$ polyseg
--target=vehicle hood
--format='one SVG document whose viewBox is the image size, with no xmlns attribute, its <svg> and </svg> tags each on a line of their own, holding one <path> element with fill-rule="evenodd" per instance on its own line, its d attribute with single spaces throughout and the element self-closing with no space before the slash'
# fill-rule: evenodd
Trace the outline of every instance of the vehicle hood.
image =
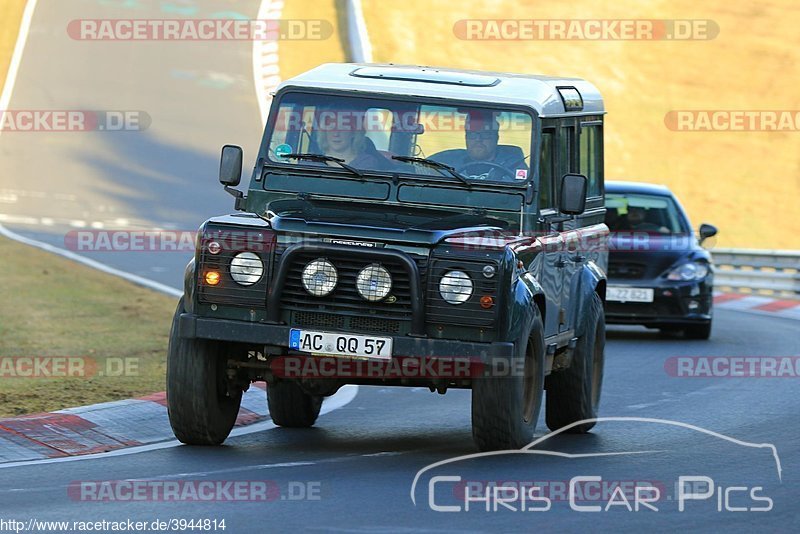
<svg viewBox="0 0 800 534">
<path fill-rule="evenodd" d="M 433 245 L 448 237 L 476 230 L 501 232 L 509 226 L 506 221 L 478 213 L 447 209 L 422 209 L 387 204 L 296 200 L 273 201 L 268 208 L 266 218 L 276 231 L 343 237 L 362 240 L 397 241 Z"/>
</svg>

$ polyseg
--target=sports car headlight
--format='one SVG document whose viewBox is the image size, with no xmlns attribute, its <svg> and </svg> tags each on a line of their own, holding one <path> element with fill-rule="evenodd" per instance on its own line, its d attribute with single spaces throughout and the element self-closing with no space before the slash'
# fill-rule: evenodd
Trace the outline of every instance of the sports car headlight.
<svg viewBox="0 0 800 534">
<path fill-rule="evenodd" d="M 243 252 L 236 255 L 232 260 L 230 266 L 230 274 L 234 281 L 243 286 L 249 286 L 254 284 L 260 280 L 264 271 L 264 266 L 259 256 L 251 252 Z"/>
<path fill-rule="evenodd" d="M 365 299 L 372 302 L 376 302 L 386 297 L 390 292 L 392 285 L 392 280 L 389 272 L 382 265 L 377 264 L 371 264 L 362 269 L 357 275 L 356 286 L 359 294 Z"/>
<path fill-rule="evenodd" d="M 304 268 L 302 274 L 302 282 L 304 287 L 311 295 L 319 297 L 325 296 L 332 292 L 336 285 L 338 280 L 338 274 L 334 265 L 326 259 L 322 258 L 318 258 L 308 263 Z"/>
<path fill-rule="evenodd" d="M 442 298 L 447 302 L 455 305 L 464 303 L 472 296 L 473 290 L 473 283 L 469 276 L 462 271 L 448 271 L 442 278 L 439 284 L 439 291 Z"/>
<path fill-rule="evenodd" d="M 680 265 L 672 269 L 667 275 L 667 279 L 675 281 L 685 281 L 700 280 L 706 277 L 709 271 L 708 263 L 700 262 L 688 262 Z"/>
</svg>

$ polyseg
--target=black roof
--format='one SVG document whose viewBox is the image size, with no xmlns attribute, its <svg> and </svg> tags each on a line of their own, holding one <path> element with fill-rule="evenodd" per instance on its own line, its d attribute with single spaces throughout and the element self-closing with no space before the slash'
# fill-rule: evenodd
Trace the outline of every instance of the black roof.
<svg viewBox="0 0 800 534">
<path fill-rule="evenodd" d="M 605 192 L 608 193 L 622 194 L 626 193 L 655 195 L 662 196 L 675 196 L 667 187 L 662 185 L 640 182 L 614 181 L 607 181 L 605 184 Z"/>
</svg>

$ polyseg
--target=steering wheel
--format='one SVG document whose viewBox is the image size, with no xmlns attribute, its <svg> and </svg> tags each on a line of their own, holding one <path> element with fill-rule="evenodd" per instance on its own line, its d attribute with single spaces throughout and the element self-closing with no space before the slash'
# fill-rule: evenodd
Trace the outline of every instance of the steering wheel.
<svg viewBox="0 0 800 534">
<path fill-rule="evenodd" d="M 471 176 L 466 171 L 472 167 L 489 167 L 490 169 L 487 175 L 489 179 L 494 171 L 500 171 L 500 177 L 507 176 L 513 179 L 514 175 L 511 171 L 502 165 L 486 161 L 475 161 L 467 163 L 456 169 L 459 174 L 464 174 L 469 177 Z"/>
</svg>

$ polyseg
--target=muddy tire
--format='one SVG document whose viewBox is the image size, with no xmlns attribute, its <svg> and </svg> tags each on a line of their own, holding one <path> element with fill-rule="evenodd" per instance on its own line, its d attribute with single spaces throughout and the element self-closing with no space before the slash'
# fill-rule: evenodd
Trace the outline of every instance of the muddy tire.
<svg viewBox="0 0 800 534">
<path fill-rule="evenodd" d="M 224 343 L 201 339 L 179 338 L 177 326 L 180 314 L 184 311 L 182 298 L 176 310 L 170 335 L 167 363 L 167 400 L 169 420 L 176 438 L 183 443 L 193 445 L 218 445 L 225 441 L 234 426 L 238 414 L 242 396 L 241 392 L 233 396 L 229 396 L 226 381 L 226 347 Z"/>
<path fill-rule="evenodd" d="M 541 316 L 536 308 L 536 315 L 529 335 L 525 337 L 523 343 L 518 343 L 510 377 L 479 377 L 474 380 L 472 386 L 472 433 L 475 444 L 482 451 L 516 449 L 523 447 L 532 441 L 543 398 L 545 349 L 543 325 Z"/>
<path fill-rule="evenodd" d="M 549 429 L 554 431 L 581 420 L 596 418 L 599 404 L 602 385 L 604 364 L 605 326 L 603 304 L 598 294 L 593 293 L 591 301 L 584 311 L 582 335 L 579 339 L 573 355 L 573 359 L 569 368 L 555 372 L 548 376 L 546 405 L 546 423 Z M 587 433 L 596 423 L 589 422 L 572 427 L 564 432 L 573 433 Z"/>
<path fill-rule="evenodd" d="M 309 395 L 302 390 L 298 384 L 290 381 L 282 381 L 267 386 L 267 393 L 268 409 L 273 422 L 280 426 L 294 428 L 312 427 L 319 415 L 323 400 L 322 396 Z"/>
</svg>

